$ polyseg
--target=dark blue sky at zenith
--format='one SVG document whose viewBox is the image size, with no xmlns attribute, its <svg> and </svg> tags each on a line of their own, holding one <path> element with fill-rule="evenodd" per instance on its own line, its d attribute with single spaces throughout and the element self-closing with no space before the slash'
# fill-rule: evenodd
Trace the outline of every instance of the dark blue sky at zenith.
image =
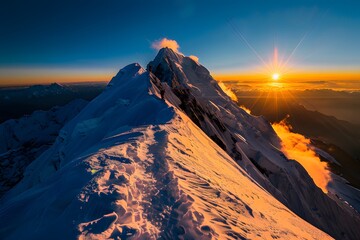
<svg viewBox="0 0 360 240">
<path fill-rule="evenodd" d="M 280 56 L 287 58 L 303 37 L 303 40 L 292 57 L 292 64 L 298 67 L 326 69 L 356 69 L 360 67 L 360 1 L 312 1 L 308 0 L 298 1 L 233 1 L 225 0 L 191 1 L 187 0 L 165 1 L 76 0 L 70 1 L 25 1 L 13 0 L 0 2 L 0 71 L 8 73 L 17 69 L 35 68 L 39 70 L 58 68 L 71 70 L 76 69 L 89 69 L 103 71 L 116 71 L 121 67 L 131 62 L 139 62 L 144 65 L 153 58 L 156 52 L 151 46 L 151 42 L 165 37 L 176 40 L 180 46 L 180 51 L 187 55 L 195 55 L 200 58 L 200 62 L 213 71 L 222 73 L 249 70 L 260 64 L 255 55 L 231 27 L 235 25 L 238 30 L 265 60 L 271 58 L 275 45 L 278 49 Z"/>
</svg>

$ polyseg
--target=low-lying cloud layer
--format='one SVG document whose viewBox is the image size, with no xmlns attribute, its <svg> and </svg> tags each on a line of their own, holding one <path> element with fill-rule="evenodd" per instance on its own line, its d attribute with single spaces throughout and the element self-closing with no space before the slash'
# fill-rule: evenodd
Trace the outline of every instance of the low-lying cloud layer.
<svg viewBox="0 0 360 240">
<path fill-rule="evenodd" d="M 312 178 L 317 186 L 323 190 L 326 194 L 328 192 L 327 187 L 328 184 L 331 180 L 330 172 L 327 163 L 322 162 L 310 145 L 310 139 L 307 138 L 300 134 L 291 132 L 291 126 L 287 124 L 286 120 L 283 120 L 279 123 L 275 123 L 271 125 L 281 140 L 282 149 L 281 149 L 287 158 L 295 160 L 301 164 Z"/>
</svg>

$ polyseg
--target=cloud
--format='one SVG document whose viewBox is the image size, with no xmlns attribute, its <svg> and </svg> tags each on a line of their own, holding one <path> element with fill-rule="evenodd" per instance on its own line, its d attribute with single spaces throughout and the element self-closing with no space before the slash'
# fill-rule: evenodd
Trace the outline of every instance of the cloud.
<svg viewBox="0 0 360 240">
<path fill-rule="evenodd" d="M 197 56 L 191 55 L 188 57 L 190 58 L 196 62 L 199 63 L 199 58 Z"/>
<path fill-rule="evenodd" d="M 233 91 L 229 88 L 222 82 L 218 82 L 218 84 L 220 87 L 224 92 L 225 93 L 234 101 L 238 101 L 237 97 Z"/>
<path fill-rule="evenodd" d="M 249 114 L 251 114 L 251 110 L 246 107 L 243 105 L 242 105 L 239 107 Z"/>
<path fill-rule="evenodd" d="M 162 38 L 162 39 L 157 40 L 152 43 L 151 46 L 153 49 L 158 50 L 159 50 L 166 47 L 171 49 L 176 52 L 181 54 L 183 54 L 179 51 L 180 47 L 176 40 L 174 40 L 166 38 Z M 198 57 L 194 55 L 187 56 L 190 58 L 194 61 L 198 63 L 199 63 L 199 59 Z"/>
<path fill-rule="evenodd" d="M 159 49 L 167 47 L 169 48 L 176 52 L 179 52 L 179 48 L 180 48 L 179 44 L 174 40 L 169 39 L 165 38 L 158 40 L 153 42 L 151 45 L 152 48 L 157 50 L 161 50 Z"/>
<path fill-rule="evenodd" d="M 315 152 L 310 144 L 310 139 L 307 138 L 300 134 L 291 132 L 292 127 L 286 122 L 286 118 L 280 122 L 272 124 L 273 128 L 281 140 L 282 151 L 286 156 L 287 158 L 295 160 L 303 166 L 314 181 L 317 186 L 322 189 L 322 191 L 326 193 L 328 192 L 327 187 L 328 184 L 331 180 L 330 172 L 329 172 L 327 163 L 321 161 L 317 154 Z"/>
</svg>

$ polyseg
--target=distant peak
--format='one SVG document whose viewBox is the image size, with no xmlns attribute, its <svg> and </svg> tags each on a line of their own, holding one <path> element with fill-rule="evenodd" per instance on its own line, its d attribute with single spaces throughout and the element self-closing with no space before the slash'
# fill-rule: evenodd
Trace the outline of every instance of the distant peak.
<svg viewBox="0 0 360 240">
<path fill-rule="evenodd" d="M 125 74 L 128 75 L 142 74 L 142 73 L 146 71 L 143 69 L 139 63 L 133 63 L 126 66 L 119 71 L 116 76 L 117 77 Z"/>
<path fill-rule="evenodd" d="M 127 79 L 131 79 L 143 74 L 144 73 L 147 71 L 138 63 L 133 63 L 128 65 L 123 68 L 117 73 L 115 77 L 113 77 L 109 84 L 112 85 L 116 84 L 118 82 L 123 81 Z"/>
<path fill-rule="evenodd" d="M 120 71 L 129 71 L 138 70 L 142 68 L 140 64 L 138 63 L 132 63 L 122 68 Z"/>
<path fill-rule="evenodd" d="M 60 84 L 55 82 L 53 84 L 52 82 L 49 86 L 49 87 L 54 88 L 60 88 L 64 87 Z"/>
</svg>

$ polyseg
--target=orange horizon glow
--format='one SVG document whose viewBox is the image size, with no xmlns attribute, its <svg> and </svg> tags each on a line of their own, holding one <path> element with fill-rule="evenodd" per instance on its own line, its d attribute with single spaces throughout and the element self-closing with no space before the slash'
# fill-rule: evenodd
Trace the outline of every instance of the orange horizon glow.
<svg viewBox="0 0 360 240">
<path fill-rule="evenodd" d="M 57 83 L 70 83 L 93 82 L 108 82 L 116 74 L 112 71 L 107 69 L 49 69 L 27 68 L 25 69 L 3 69 L 0 75 L 0 87 L 27 86 L 37 84 L 48 84 L 56 82 Z"/>
<path fill-rule="evenodd" d="M 76 77 L 61 77 L 63 78 L 52 76 L 54 77 L 38 78 L 34 77 L 26 78 L 11 78 L 11 79 L 4 82 L 0 80 L 0 87 L 15 87 L 35 85 L 39 84 L 40 85 L 45 85 L 53 83 L 57 83 L 61 84 L 68 83 L 78 83 L 95 82 L 93 83 L 100 82 L 108 82 L 112 79 L 109 77 L 88 76 Z"/>
<path fill-rule="evenodd" d="M 214 73 L 213 75 L 216 80 L 223 82 L 231 81 L 233 83 L 240 82 L 257 82 L 255 88 L 259 87 L 259 84 L 263 83 L 262 87 L 269 88 L 291 88 L 298 83 L 306 83 L 310 89 L 312 83 L 323 81 L 327 81 L 328 86 L 332 85 L 338 87 L 335 81 L 343 81 L 341 84 L 343 89 L 349 89 L 349 84 L 346 85 L 345 81 L 360 82 L 360 72 L 357 68 L 351 69 L 337 69 L 325 70 L 327 69 L 316 70 L 313 68 L 295 68 L 289 64 L 298 46 L 297 46 L 286 59 L 284 55 L 279 59 L 279 52 L 277 47 L 275 46 L 273 51 L 273 55 L 269 62 L 265 62 L 257 53 L 253 48 L 254 52 L 258 57 L 260 59 L 261 65 L 251 71 L 245 72 L 238 72 L 234 71 L 232 72 Z M 360 90 L 360 84 L 352 84 L 355 89 Z M 302 40 L 298 43 L 300 44 Z"/>
<path fill-rule="evenodd" d="M 303 72 L 282 74 L 279 80 L 273 80 L 271 74 L 260 73 L 233 73 L 211 74 L 215 79 L 224 83 L 228 82 L 235 83 L 240 83 L 244 82 L 249 83 L 253 82 L 254 87 L 260 86 L 265 87 L 285 87 L 292 88 L 302 82 L 309 82 L 303 87 L 311 89 L 316 87 L 311 82 L 322 81 L 327 81 L 331 82 L 340 81 L 342 86 L 338 87 L 341 89 L 359 89 L 360 85 L 360 72 L 342 72 Z M 49 84 L 54 82 L 61 83 L 92 82 L 108 82 L 116 74 L 110 71 L 107 73 L 99 73 L 97 72 L 88 74 L 77 72 L 67 72 L 65 71 L 62 73 L 45 72 L 40 74 L 34 73 L 28 74 L 0 75 L 0 87 L 25 86 L 36 84 Z M 355 87 L 349 86 L 356 83 Z"/>
<path fill-rule="evenodd" d="M 267 73 L 255 73 L 221 74 L 213 74 L 213 76 L 217 81 L 221 81 L 225 84 L 242 84 L 251 85 L 252 88 L 261 89 L 287 89 L 291 90 L 302 89 L 324 89 L 343 90 L 360 91 L 360 72 L 350 71 L 338 71 L 336 72 L 299 72 L 279 74 L 279 78 L 274 79 L 275 72 L 271 74 Z"/>
<path fill-rule="evenodd" d="M 289 73 L 282 74 L 285 81 L 296 80 L 307 80 L 311 81 L 326 80 L 330 81 L 333 80 L 349 80 L 360 81 L 360 72 L 356 71 L 327 71 L 329 72 L 321 71 L 305 71 L 301 72 L 297 72 Z M 223 81 L 236 81 L 236 80 L 240 81 L 245 80 L 262 80 L 271 79 L 270 74 L 249 72 L 250 73 L 241 72 L 243 73 L 213 73 L 212 76 L 216 79 Z"/>
<path fill-rule="evenodd" d="M 43 85 L 54 83 L 60 83 L 58 84 L 67 83 L 75 83 L 96 82 L 109 82 L 111 79 L 111 77 L 105 76 L 92 76 L 70 77 L 72 76 L 65 77 L 61 77 L 51 76 L 49 77 L 38 77 L 16 78 L 9 78 L 8 77 L 6 81 L 1 81 L 1 78 L 0 81 L 0 87 L 9 87 L 36 85 L 36 84 Z"/>
<path fill-rule="evenodd" d="M 300 69 L 289 71 L 285 71 L 281 60 L 278 59 L 278 51 L 275 47 L 272 61 L 266 66 L 260 68 L 247 71 L 212 72 L 212 76 L 217 80 L 224 83 L 229 82 L 235 83 L 238 82 L 253 82 L 258 85 L 262 83 L 264 86 L 277 87 L 288 87 L 290 88 L 300 82 L 310 82 L 305 86 L 312 89 L 311 82 L 322 81 L 334 82 L 335 81 L 341 81 L 341 88 L 346 89 L 360 89 L 360 70 L 326 70 Z M 73 69 L 61 68 L 9 68 L 2 68 L 0 75 L 0 86 L 20 86 L 36 84 L 47 84 L 55 82 L 60 83 L 87 82 L 108 82 L 117 73 L 112 69 L 108 68 L 104 69 L 88 68 Z M 279 74 L 279 78 L 274 80 L 274 74 Z M 349 85 L 357 85 L 354 87 L 349 87 Z"/>
</svg>

